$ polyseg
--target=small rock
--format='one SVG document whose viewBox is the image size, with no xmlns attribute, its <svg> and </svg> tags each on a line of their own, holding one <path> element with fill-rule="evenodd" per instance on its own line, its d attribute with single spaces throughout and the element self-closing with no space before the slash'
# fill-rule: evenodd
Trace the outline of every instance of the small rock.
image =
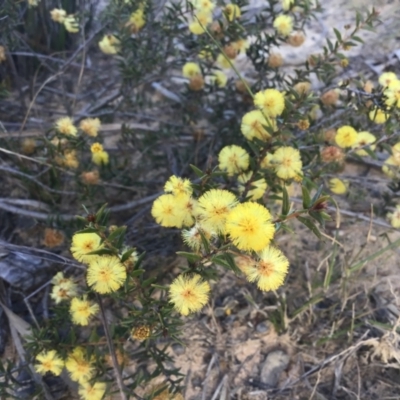
<svg viewBox="0 0 400 400">
<path fill-rule="evenodd" d="M 173 344 L 172 347 L 173 350 L 176 355 L 181 355 L 185 353 L 185 347 L 181 346 L 183 345 L 177 344 Z"/>
<path fill-rule="evenodd" d="M 266 333 L 269 329 L 269 325 L 265 322 L 260 322 L 262 323 L 257 324 L 256 329 L 257 332 L 262 333 Z"/>
<path fill-rule="evenodd" d="M 271 387 L 276 387 L 279 381 L 281 373 L 286 369 L 289 363 L 290 359 L 288 354 L 281 350 L 275 350 L 268 354 L 264 363 L 261 370 L 260 378 L 263 383 Z"/>
</svg>

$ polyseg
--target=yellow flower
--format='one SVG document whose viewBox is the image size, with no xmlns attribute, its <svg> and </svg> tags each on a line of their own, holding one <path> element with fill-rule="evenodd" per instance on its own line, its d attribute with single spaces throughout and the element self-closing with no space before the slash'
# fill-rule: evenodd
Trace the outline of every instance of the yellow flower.
<svg viewBox="0 0 400 400">
<path fill-rule="evenodd" d="M 211 76 L 209 77 L 209 81 L 211 85 L 215 85 L 220 88 L 222 88 L 226 86 L 228 79 L 227 75 L 222 71 L 218 70 L 214 70 L 216 71 L 213 71 Z"/>
<path fill-rule="evenodd" d="M 132 13 L 127 24 L 131 29 L 133 33 L 137 33 L 142 29 L 146 22 L 145 19 L 143 10 L 139 8 L 139 9 Z"/>
<path fill-rule="evenodd" d="M 58 283 L 54 284 L 50 297 L 55 301 L 56 305 L 65 300 L 69 300 L 72 298 L 77 296 L 78 292 L 78 288 L 76 284 L 70 279 L 64 278 Z M 52 282 L 54 282 L 54 277 Z"/>
<path fill-rule="evenodd" d="M 79 32 L 79 25 L 74 15 L 68 15 L 63 21 L 63 23 L 65 27 L 66 30 L 71 33 L 75 33 Z"/>
<path fill-rule="evenodd" d="M 72 238 L 72 244 L 70 249 L 73 257 L 78 261 L 85 263 L 89 263 L 90 262 L 98 257 L 98 255 L 92 255 L 88 254 L 103 247 L 101 244 L 101 240 L 100 236 L 95 233 L 76 233 Z"/>
<path fill-rule="evenodd" d="M 294 22 L 292 17 L 288 15 L 278 15 L 275 19 L 273 23 L 273 27 L 277 30 L 278 34 L 284 37 L 286 37 L 290 35 L 290 34 L 293 30 L 293 24 Z"/>
<path fill-rule="evenodd" d="M 92 385 L 88 383 L 85 384 L 80 387 L 78 392 L 82 400 L 101 400 L 103 397 L 105 393 L 106 389 L 106 384 L 102 382 L 97 382 Z"/>
<path fill-rule="evenodd" d="M 267 183 L 264 178 L 251 182 L 250 188 L 247 193 L 247 197 L 252 201 L 255 201 L 261 198 L 264 194 L 267 188 Z M 244 173 L 238 176 L 238 182 L 240 183 L 239 188 L 239 193 L 243 193 L 245 189 L 245 184 L 250 180 L 252 176 L 252 172 L 248 172 L 250 173 Z"/>
<path fill-rule="evenodd" d="M 283 283 L 288 271 L 289 261 L 280 250 L 274 247 L 270 246 L 259 252 L 259 261 L 253 266 L 250 262 L 244 270 L 248 280 L 251 282 L 257 281 L 258 288 L 265 291 L 277 290 Z"/>
<path fill-rule="evenodd" d="M 395 106 L 400 109 L 400 80 L 395 80 L 391 82 L 390 82 L 388 86 L 384 91 L 384 95 L 385 95 L 387 99 L 386 98 L 385 104 L 389 106 Z"/>
<path fill-rule="evenodd" d="M 64 135 L 76 136 L 77 132 L 77 128 L 73 125 L 73 120 L 69 117 L 62 117 L 55 122 L 55 127 L 59 133 L 66 134 Z"/>
<path fill-rule="evenodd" d="M 101 152 L 104 150 L 102 145 L 103 144 L 96 142 L 91 145 L 91 151 L 93 154 Z"/>
<path fill-rule="evenodd" d="M 255 138 L 266 141 L 272 136 L 267 129 L 275 131 L 277 130 L 277 125 L 275 120 L 265 116 L 262 111 L 258 110 L 254 110 L 245 114 L 242 119 L 241 126 L 241 131 L 246 138 L 246 139 L 251 140 Z"/>
<path fill-rule="evenodd" d="M 76 150 L 66 150 L 64 153 L 64 158 L 61 164 L 67 167 L 75 169 L 78 168 L 79 164 L 79 162 L 76 155 Z"/>
<path fill-rule="evenodd" d="M 293 178 L 300 179 L 302 175 L 302 163 L 300 154 L 299 150 L 295 149 L 291 147 L 279 147 L 275 152 L 272 157 L 272 162 L 274 166 L 276 173 L 278 177 L 285 180 Z"/>
<path fill-rule="evenodd" d="M 191 195 L 193 191 L 193 189 L 190 180 L 185 178 L 181 178 L 174 175 L 172 175 L 165 184 L 164 189 L 164 191 L 168 193 L 172 193 L 174 195 L 186 194 Z"/>
<path fill-rule="evenodd" d="M 390 83 L 398 79 L 395 73 L 391 72 L 385 72 L 381 74 L 378 81 L 379 81 L 380 85 L 381 85 L 384 87 L 386 87 L 390 85 Z"/>
<path fill-rule="evenodd" d="M 72 318 L 72 322 L 78 325 L 87 326 L 91 317 L 96 314 L 99 310 L 99 306 L 96 304 L 88 300 L 84 296 L 83 299 L 76 298 L 76 297 L 72 299 L 70 306 L 70 313 Z"/>
<path fill-rule="evenodd" d="M 231 22 L 236 19 L 239 19 L 241 16 L 241 11 L 238 5 L 234 4 L 229 4 L 225 6 L 224 13 L 227 19 Z"/>
<path fill-rule="evenodd" d="M 377 124 L 383 124 L 389 119 L 390 115 L 386 109 L 386 112 L 382 109 L 375 107 L 374 109 L 369 112 L 369 119 Z"/>
<path fill-rule="evenodd" d="M 250 157 L 246 150 L 239 146 L 233 145 L 225 146 L 220 152 L 218 157 L 220 170 L 226 171 L 229 176 L 240 173 L 248 169 Z"/>
<path fill-rule="evenodd" d="M 38 5 L 39 1 L 40 0 L 28 0 L 28 2 L 29 6 L 36 7 Z"/>
<path fill-rule="evenodd" d="M 344 148 L 351 147 L 356 144 L 357 140 L 357 132 L 353 127 L 345 125 L 345 126 L 340 127 L 337 131 L 335 138 L 335 142 L 339 147 Z"/>
<path fill-rule="evenodd" d="M 52 350 L 48 351 L 43 351 L 36 356 L 36 360 L 40 363 L 35 365 L 35 370 L 39 373 L 43 375 L 47 372 L 51 372 L 55 375 L 60 375 L 62 370 L 64 366 L 64 362 L 57 354 L 56 350 Z"/>
<path fill-rule="evenodd" d="M 201 235 L 202 234 L 208 241 L 212 236 L 212 232 L 208 231 L 201 226 L 200 224 L 196 224 L 195 226 L 188 230 L 183 230 L 182 233 L 182 238 L 185 244 L 195 251 L 199 251 L 201 247 L 202 249 L 203 243 Z"/>
<path fill-rule="evenodd" d="M 72 380 L 81 384 L 86 383 L 92 377 L 95 369 L 90 359 L 89 360 L 87 355 L 82 347 L 77 347 L 69 354 L 65 362 L 65 366 L 69 373 Z"/>
<path fill-rule="evenodd" d="M 113 35 L 108 34 L 104 36 L 102 40 L 98 43 L 100 50 L 105 54 L 113 55 L 118 53 L 120 46 L 120 41 Z"/>
<path fill-rule="evenodd" d="M 284 95 L 276 89 L 266 89 L 266 90 L 256 93 L 254 97 L 254 102 L 255 106 L 264 112 L 268 117 L 274 118 L 281 115 L 284 110 L 285 106 L 285 102 Z"/>
<path fill-rule="evenodd" d="M 372 151 L 376 149 L 376 145 L 371 144 L 376 141 L 376 137 L 369 132 L 365 131 L 361 132 L 358 132 L 356 142 L 352 147 L 353 148 L 360 148 L 358 147 L 369 145 L 369 147 Z M 363 149 L 358 149 L 360 150 L 356 150 L 356 154 L 360 156 L 366 156 L 369 154 Z"/>
<path fill-rule="evenodd" d="M 195 202 L 188 194 L 181 194 L 177 196 L 170 194 L 163 194 L 154 201 L 152 208 L 151 213 L 157 223 L 164 227 L 172 227 L 183 228 L 181 227 L 191 225 L 194 223 L 193 216 L 195 209 Z"/>
<path fill-rule="evenodd" d="M 231 67 L 230 61 L 232 64 L 233 62 L 233 60 L 228 61 L 225 55 L 221 53 L 217 57 L 216 62 L 219 67 L 223 69 L 230 69 Z"/>
<path fill-rule="evenodd" d="M 283 10 L 286 11 L 288 11 L 293 5 L 295 0 L 281 0 Z"/>
<path fill-rule="evenodd" d="M 67 14 L 65 10 L 61 9 L 54 8 L 52 11 L 50 11 L 51 18 L 52 20 L 61 24 L 64 23 L 65 18 Z"/>
<path fill-rule="evenodd" d="M 118 257 L 112 256 L 98 256 L 95 260 L 91 261 L 87 270 L 87 275 L 86 277 L 88 286 L 92 286 L 94 291 L 101 294 L 111 293 L 117 291 L 124 283 L 126 279 L 126 268 L 121 263 Z"/>
<path fill-rule="evenodd" d="M 336 194 L 342 194 L 346 193 L 347 189 L 347 182 L 340 180 L 342 179 L 337 178 L 333 178 L 329 180 L 329 186 L 331 191 Z"/>
<path fill-rule="evenodd" d="M 202 281 L 201 275 L 196 274 L 192 275 L 180 275 L 170 284 L 169 293 L 170 302 L 174 304 L 174 308 L 183 315 L 186 316 L 190 313 L 200 311 L 207 302 L 209 297 L 210 288 L 209 283 Z"/>
<path fill-rule="evenodd" d="M 185 78 L 189 78 L 190 79 L 198 75 L 201 75 L 201 70 L 199 65 L 193 62 L 188 62 L 183 66 L 182 70 L 182 74 Z"/>
<path fill-rule="evenodd" d="M 264 206 L 254 202 L 246 202 L 237 205 L 229 214 L 226 221 L 226 231 L 234 244 L 238 249 L 248 251 L 252 250 L 257 251 L 261 250 L 269 244 L 273 237 L 275 232 L 275 227 L 271 219 L 271 214 Z"/>
<path fill-rule="evenodd" d="M 193 7 L 200 11 L 208 13 L 210 13 L 214 10 L 215 6 L 215 3 L 210 0 L 194 0 L 190 2 L 193 4 Z"/>
<path fill-rule="evenodd" d="M 92 162 L 99 166 L 102 165 L 107 165 L 109 162 L 109 154 L 105 151 L 101 151 L 92 154 Z"/>
<path fill-rule="evenodd" d="M 268 153 L 263 159 L 260 164 L 260 166 L 262 169 L 266 169 L 273 168 L 275 167 L 274 162 L 274 154 L 272 153 Z"/>
<path fill-rule="evenodd" d="M 246 53 L 246 51 L 250 46 L 250 45 L 247 39 L 240 39 L 235 42 L 232 43 L 232 44 L 239 54 L 240 53 Z"/>
<path fill-rule="evenodd" d="M 100 128 L 101 124 L 100 120 L 97 118 L 84 118 L 80 123 L 80 128 L 83 132 L 92 137 L 96 137 Z"/>
<path fill-rule="evenodd" d="M 194 21 L 189 24 L 189 28 L 190 32 L 196 35 L 200 35 L 204 33 L 205 32 L 205 28 L 212 22 L 212 14 L 209 12 L 201 11 L 194 14 L 194 19 L 192 20 Z"/>
<path fill-rule="evenodd" d="M 205 229 L 212 232 L 223 233 L 225 232 L 225 225 L 227 216 L 233 207 L 237 204 L 237 200 L 234 194 L 226 190 L 216 189 L 211 189 L 202 195 L 198 200 L 198 209 L 200 224 Z"/>
<path fill-rule="evenodd" d="M 383 167 L 382 165 L 382 170 L 388 177 L 393 178 L 399 173 L 400 169 L 400 160 L 398 157 L 394 156 L 390 156 L 387 160 L 385 160 Z"/>
<path fill-rule="evenodd" d="M 388 213 L 387 216 L 389 219 L 392 226 L 397 229 L 400 228 L 400 205 L 396 205 L 396 208 L 394 212 L 392 213 Z"/>
</svg>

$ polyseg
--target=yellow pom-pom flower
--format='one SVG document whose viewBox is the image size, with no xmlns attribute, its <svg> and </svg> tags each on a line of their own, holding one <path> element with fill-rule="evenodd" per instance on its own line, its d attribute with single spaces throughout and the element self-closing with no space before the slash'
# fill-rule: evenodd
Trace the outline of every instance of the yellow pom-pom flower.
<svg viewBox="0 0 400 400">
<path fill-rule="evenodd" d="M 200 311 L 208 301 L 210 289 L 210 287 L 208 283 L 202 280 L 200 275 L 194 274 L 196 275 L 180 275 L 170 284 L 169 293 L 170 302 L 174 304 L 174 308 L 183 315 L 186 316 L 190 313 Z"/>
<path fill-rule="evenodd" d="M 346 125 L 341 127 L 337 130 L 337 132 L 335 138 L 335 142 L 339 147 L 344 148 L 351 147 L 356 144 L 357 140 L 357 132 L 353 127 Z"/>
<path fill-rule="evenodd" d="M 185 244 L 195 251 L 199 251 L 201 247 L 202 249 L 203 243 L 201 235 L 201 234 L 208 240 L 213 236 L 212 232 L 205 230 L 200 224 L 196 224 L 195 226 L 188 230 L 183 230 L 182 233 L 182 238 Z"/>
<path fill-rule="evenodd" d="M 382 167 L 382 170 L 388 177 L 393 178 L 400 173 L 400 160 L 395 156 L 391 156 L 387 159 L 386 159 Z"/>
<path fill-rule="evenodd" d="M 265 113 L 268 117 L 274 118 L 281 115 L 284 110 L 285 106 L 285 102 L 284 95 L 276 89 L 266 89 L 266 90 L 256 93 L 254 97 L 254 103 L 256 107 Z"/>
<path fill-rule="evenodd" d="M 253 140 L 255 138 L 266 141 L 271 137 L 271 136 L 267 129 L 271 129 L 276 132 L 277 128 L 276 121 L 266 116 L 262 111 L 258 110 L 254 110 L 245 114 L 242 119 L 241 126 L 241 131 L 245 137 L 249 140 Z"/>
<path fill-rule="evenodd" d="M 391 82 L 390 83 L 386 89 L 385 88 L 384 95 L 385 95 L 387 99 L 386 98 L 385 104 L 389 106 L 394 106 L 398 108 L 400 108 L 400 80 L 395 80 Z"/>
<path fill-rule="evenodd" d="M 270 212 L 263 206 L 254 202 L 246 202 L 237 205 L 228 215 L 226 221 L 226 232 L 230 237 L 235 246 L 241 250 L 252 251 L 250 250 L 259 251 L 268 246 L 274 235 L 275 231 L 275 227 L 272 221 Z"/>
<path fill-rule="evenodd" d="M 109 162 L 109 154 L 105 151 L 99 151 L 101 152 L 93 153 L 92 156 L 92 162 L 97 165 L 99 166 L 103 165 L 107 165 Z"/>
<path fill-rule="evenodd" d="M 199 35 L 204 34 L 205 30 L 205 29 L 212 21 L 212 13 L 204 11 L 199 11 L 194 15 L 193 20 L 189 25 L 189 31 L 195 35 Z"/>
<path fill-rule="evenodd" d="M 75 136 L 77 135 L 77 129 L 74 125 L 72 119 L 69 117 L 62 117 L 55 122 L 55 127 L 58 132 L 64 134 L 64 135 Z"/>
<path fill-rule="evenodd" d="M 39 363 L 35 365 L 35 369 L 38 373 L 43 375 L 50 372 L 57 376 L 60 375 L 64 366 L 64 361 L 57 354 L 56 350 L 51 350 L 49 351 L 44 351 L 40 353 L 36 356 L 36 361 Z"/>
<path fill-rule="evenodd" d="M 98 257 L 97 255 L 93 255 L 87 254 L 99 249 L 102 248 L 100 236 L 95 233 L 76 233 L 72 238 L 71 252 L 73 257 L 78 261 L 85 263 L 88 263 Z"/>
<path fill-rule="evenodd" d="M 374 135 L 367 131 L 362 131 L 357 134 L 357 138 L 356 141 L 352 147 L 352 148 L 356 149 L 360 147 L 364 146 L 369 145 L 369 147 L 372 151 L 375 150 L 376 146 L 372 144 L 376 141 L 376 137 Z M 366 156 L 369 154 L 363 149 L 359 149 L 357 150 L 356 150 L 356 154 L 360 156 Z"/>
<path fill-rule="evenodd" d="M 396 208 L 394 212 L 392 213 L 388 213 L 387 216 L 389 219 L 392 226 L 397 229 L 400 228 L 400 205 L 396 205 Z"/>
<path fill-rule="evenodd" d="M 247 197 L 252 201 L 255 201 L 261 198 L 264 194 L 267 188 L 267 183 L 264 178 L 253 181 L 250 185 L 250 188 L 247 193 Z M 239 193 L 243 193 L 245 189 L 245 185 L 248 183 L 252 176 L 252 172 L 244 173 L 238 176 L 239 188 Z"/>
<path fill-rule="evenodd" d="M 211 189 L 202 195 L 198 200 L 198 213 L 200 225 L 209 231 L 219 233 L 225 233 L 225 228 L 226 218 L 233 207 L 237 204 L 237 200 L 234 194 L 226 190 L 216 189 Z"/>
<path fill-rule="evenodd" d="M 246 53 L 246 51 L 250 46 L 249 41 L 246 39 L 240 39 L 235 42 L 232 43 L 232 44 L 238 53 L 238 54 L 242 53 Z"/>
<path fill-rule="evenodd" d="M 165 184 L 164 189 L 165 192 L 174 194 L 175 195 L 185 194 L 190 195 L 192 194 L 193 190 L 190 180 L 185 178 L 181 178 L 174 175 L 172 175 Z"/>
<path fill-rule="evenodd" d="M 79 325 L 83 326 L 87 326 L 91 317 L 97 314 L 99 310 L 99 306 L 83 297 L 83 299 L 73 298 L 70 305 L 70 312 L 72 319 L 73 323 Z"/>
<path fill-rule="evenodd" d="M 191 2 L 194 8 L 200 11 L 207 12 L 205 13 L 210 13 L 214 10 L 215 6 L 215 4 L 213 1 L 209 0 L 193 0 Z"/>
<path fill-rule="evenodd" d="M 61 9 L 54 8 L 54 9 L 50 11 L 51 19 L 56 22 L 62 24 L 63 24 L 67 14 L 65 10 Z"/>
<path fill-rule="evenodd" d="M 87 276 L 86 277 L 88 286 L 92 286 L 94 291 L 98 293 L 103 294 L 114 292 L 120 288 L 124 283 L 126 279 L 126 268 L 120 261 L 118 257 L 112 256 L 101 256 L 90 262 L 87 272 Z"/>
<path fill-rule="evenodd" d="M 79 25 L 74 15 L 68 15 L 63 21 L 64 26 L 67 31 L 71 33 L 75 33 L 79 32 Z"/>
<path fill-rule="evenodd" d="M 95 369 L 91 360 L 89 360 L 87 355 L 83 348 L 77 347 L 69 354 L 65 362 L 65 366 L 69 373 L 72 380 L 81 384 L 86 383 L 93 375 Z"/>
<path fill-rule="evenodd" d="M 226 86 L 228 79 L 227 75 L 222 71 L 218 70 L 215 70 L 209 78 L 209 83 L 212 85 L 214 85 L 220 88 L 222 88 Z"/>
<path fill-rule="evenodd" d="M 79 126 L 81 130 L 89 136 L 94 137 L 96 137 L 100 128 L 101 124 L 99 118 L 86 118 L 81 121 Z"/>
<path fill-rule="evenodd" d="M 283 285 L 289 266 L 289 261 L 279 249 L 269 246 L 259 252 L 259 260 L 254 266 L 250 262 L 243 271 L 250 282 L 256 282 L 259 289 L 266 291 L 276 290 Z"/>
<path fill-rule="evenodd" d="M 282 8 L 284 11 L 288 11 L 293 5 L 295 1 L 296 0 L 281 0 Z"/>
<path fill-rule="evenodd" d="M 231 63 L 233 63 L 233 60 L 231 60 L 229 61 L 225 55 L 221 53 L 217 57 L 216 62 L 219 67 L 223 69 L 230 69 L 231 67 Z"/>
<path fill-rule="evenodd" d="M 137 33 L 142 29 L 146 22 L 143 9 L 139 8 L 139 9 L 132 13 L 127 24 L 131 29 L 133 33 Z"/>
<path fill-rule="evenodd" d="M 375 107 L 374 109 L 369 112 L 369 119 L 377 124 L 383 124 L 389 119 L 390 115 L 388 112 L 382 109 Z"/>
<path fill-rule="evenodd" d="M 81 386 L 80 387 L 78 391 L 79 394 L 82 400 L 102 400 L 106 390 L 106 384 L 102 382 L 97 382 L 93 384 L 86 383 Z"/>
<path fill-rule="evenodd" d="M 98 43 L 100 49 L 104 54 L 113 55 L 118 53 L 120 46 L 120 41 L 113 35 L 108 34 L 104 36 L 102 40 Z"/>
<path fill-rule="evenodd" d="M 278 15 L 275 19 L 273 23 L 273 27 L 275 28 L 279 35 L 285 37 L 289 36 L 292 32 L 293 30 L 293 26 L 294 22 L 292 17 L 288 15 Z"/>
<path fill-rule="evenodd" d="M 274 167 L 276 173 L 279 178 L 286 180 L 294 178 L 295 179 L 301 179 L 302 175 L 302 165 L 301 156 L 299 150 L 291 147 L 279 147 L 275 152 L 272 157 L 272 163 Z"/>
<path fill-rule="evenodd" d="M 54 300 L 56 304 L 58 304 L 63 301 L 68 300 L 72 298 L 77 296 L 78 292 L 78 288 L 75 282 L 68 278 L 64 278 L 62 273 L 58 273 L 53 279 L 52 282 L 54 283 L 50 297 Z M 55 284 L 54 282 L 59 282 Z"/>
<path fill-rule="evenodd" d="M 384 87 L 388 87 L 390 84 L 392 82 L 397 80 L 397 77 L 395 73 L 391 72 L 383 72 L 379 77 L 378 81 L 380 85 Z"/>
<path fill-rule="evenodd" d="M 241 16 L 241 11 L 238 5 L 234 4 L 228 4 L 224 9 L 224 13 L 227 19 L 231 22 L 235 20 L 235 19 L 239 19 Z"/>
<path fill-rule="evenodd" d="M 182 228 L 182 226 L 191 226 L 194 222 L 193 216 L 196 207 L 195 202 L 188 194 L 181 194 L 177 196 L 170 194 L 163 194 L 154 201 L 152 208 L 151 213 L 157 223 L 164 227 L 173 227 Z"/>
<path fill-rule="evenodd" d="M 190 79 L 198 75 L 201 75 L 201 70 L 199 65 L 193 62 L 188 62 L 183 66 L 182 70 L 182 74 L 185 78 L 189 78 Z"/>
<path fill-rule="evenodd" d="M 336 194 L 342 194 L 346 193 L 347 189 L 347 182 L 344 181 L 338 178 L 333 178 L 329 180 L 329 186 L 331 191 Z"/>
<path fill-rule="evenodd" d="M 248 169 L 250 159 L 249 155 L 246 150 L 239 146 L 233 145 L 229 146 L 225 146 L 220 152 L 218 157 L 219 163 L 219 167 L 222 171 L 226 171 L 229 176 L 240 173 Z"/>
</svg>

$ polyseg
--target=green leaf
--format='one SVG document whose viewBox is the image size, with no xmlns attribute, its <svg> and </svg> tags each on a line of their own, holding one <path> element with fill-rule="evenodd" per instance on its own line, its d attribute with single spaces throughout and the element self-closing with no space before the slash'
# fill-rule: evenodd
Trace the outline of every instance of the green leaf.
<svg viewBox="0 0 400 400">
<path fill-rule="evenodd" d="M 141 286 L 143 287 L 141 288 L 144 288 L 151 285 L 153 283 L 157 280 L 157 277 L 152 277 L 148 279 L 143 281 Z"/>
<path fill-rule="evenodd" d="M 323 189 L 323 185 L 320 185 L 312 199 L 311 202 L 312 205 L 315 205 L 315 203 L 319 198 L 321 194 Z"/>
<path fill-rule="evenodd" d="M 102 249 L 95 250 L 89 253 L 86 254 L 88 255 L 115 255 L 114 251 L 111 250 L 106 248 L 100 248 Z"/>
<path fill-rule="evenodd" d="M 206 174 L 194 165 L 190 164 L 190 168 L 191 167 L 193 171 L 198 177 L 203 178 Z"/>
<path fill-rule="evenodd" d="M 231 269 L 230 264 L 225 260 L 223 256 L 219 255 L 211 258 L 211 261 L 216 264 L 224 267 L 228 269 Z"/>
<path fill-rule="evenodd" d="M 323 237 L 317 227 L 311 219 L 299 216 L 299 217 L 296 218 L 307 227 L 320 239 Z"/>
<path fill-rule="evenodd" d="M 282 215 L 286 216 L 289 212 L 290 208 L 289 196 L 287 190 L 285 186 L 283 186 L 282 191 L 283 196 L 282 203 Z"/>
<path fill-rule="evenodd" d="M 126 226 L 121 226 L 123 227 L 119 227 L 112 232 L 108 237 L 108 239 L 110 242 L 118 239 L 120 239 L 121 235 L 123 239 L 124 236 L 126 231 Z"/>
<path fill-rule="evenodd" d="M 98 211 L 96 214 L 96 222 L 99 223 L 104 219 L 106 207 L 107 207 L 107 203 L 105 203 Z"/>
<path fill-rule="evenodd" d="M 302 188 L 303 206 L 304 209 L 309 209 L 311 205 L 311 199 L 310 194 L 307 188 L 303 184 Z"/>
<path fill-rule="evenodd" d="M 372 158 L 376 160 L 377 160 L 377 156 L 373 150 L 368 146 L 366 147 L 364 147 L 363 150 L 365 150 L 366 153 Z"/>
<path fill-rule="evenodd" d="M 335 28 L 333 28 L 335 34 L 338 41 L 341 42 L 342 40 L 342 38 L 340 32 Z"/>
<path fill-rule="evenodd" d="M 128 260 L 135 250 L 135 248 L 131 248 L 127 250 L 122 254 L 121 258 L 121 262 L 123 263 Z"/>
<path fill-rule="evenodd" d="M 177 255 L 185 257 L 188 261 L 193 263 L 201 260 L 202 258 L 202 256 L 197 254 L 191 253 L 189 252 L 180 251 L 176 252 Z"/>
<path fill-rule="evenodd" d="M 75 234 L 88 233 L 98 233 L 99 230 L 94 228 L 85 228 L 85 229 L 75 232 Z"/>
<path fill-rule="evenodd" d="M 132 277 L 138 277 L 144 274 L 145 270 L 143 269 L 138 269 L 134 271 L 132 271 L 129 275 Z"/>
</svg>

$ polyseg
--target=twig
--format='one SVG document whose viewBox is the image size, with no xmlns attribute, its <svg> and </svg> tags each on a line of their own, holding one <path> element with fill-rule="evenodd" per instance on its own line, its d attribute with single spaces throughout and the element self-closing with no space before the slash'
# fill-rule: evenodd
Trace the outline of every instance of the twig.
<svg viewBox="0 0 400 400">
<path fill-rule="evenodd" d="M 116 377 L 117 383 L 120 393 L 122 400 L 129 400 L 126 394 L 120 369 L 115 352 L 114 345 L 110 333 L 108 325 L 106 318 L 101 296 L 96 294 L 97 301 L 100 307 L 101 317 L 106 337 L 108 346 L 112 361 Z"/>
</svg>

